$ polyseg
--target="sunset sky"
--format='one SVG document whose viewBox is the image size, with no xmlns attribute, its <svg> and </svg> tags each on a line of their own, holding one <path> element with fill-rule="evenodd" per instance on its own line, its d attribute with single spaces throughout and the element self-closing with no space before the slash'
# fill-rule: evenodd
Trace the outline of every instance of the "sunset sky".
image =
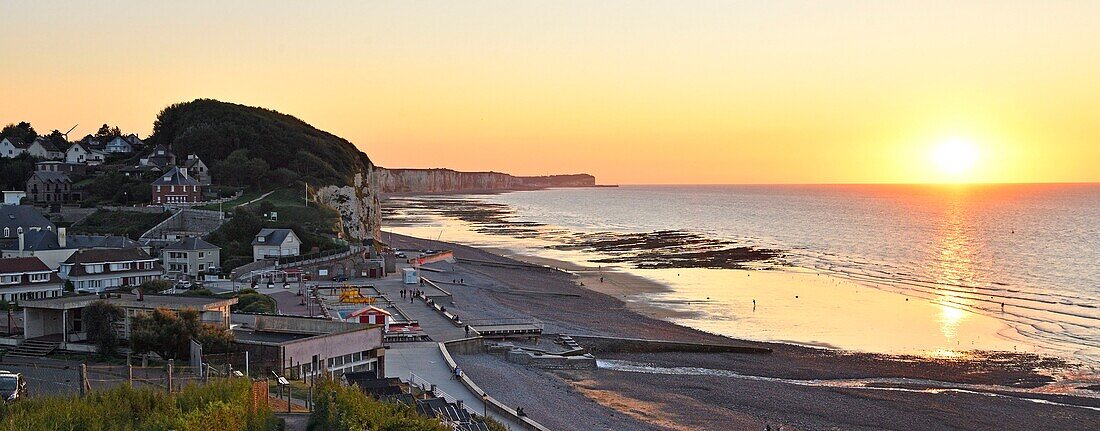
<svg viewBox="0 0 1100 431">
<path fill-rule="evenodd" d="M 390 167 L 448 167 L 461 170 L 495 170 L 518 174 L 590 172 L 602 183 L 847 183 L 972 181 L 1001 182 L 1100 181 L 1100 2 L 1088 1 L 358 1 L 335 2 L 215 1 L 69 2 L 4 0 L 0 5 L 5 24 L 0 39 L 0 123 L 28 120 L 42 133 L 80 124 L 71 137 L 92 133 L 104 122 L 144 135 L 150 133 L 156 113 L 167 104 L 203 97 L 269 108 L 295 116 L 357 144 L 379 165 Z M 944 143 L 965 142 L 966 166 L 940 160 Z"/>
</svg>

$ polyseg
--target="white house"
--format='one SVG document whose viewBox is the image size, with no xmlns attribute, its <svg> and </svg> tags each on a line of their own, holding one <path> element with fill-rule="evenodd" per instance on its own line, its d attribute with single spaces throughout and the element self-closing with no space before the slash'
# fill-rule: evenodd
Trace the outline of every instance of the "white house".
<svg viewBox="0 0 1100 431">
<path fill-rule="evenodd" d="M 133 146 L 126 140 L 119 136 L 109 141 L 106 146 L 105 151 L 107 153 L 121 153 L 125 154 L 132 153 L 134 150 Z"/>
<path fill-rule="evenodd" d="M 0 142 L 0 157 L 13 158 L 18 156 L 27 152 L 28 145 L 17 138 L 3 138 Z"/>
<path fill-rule="evenodd" d="M 61 278 L 72 282 L 76 291 L 97 293 L 131 286 L 135 287 L 146 281 L 161 278 L 164 273 L 163 266 L 140 248 L 111 248 L 106 249 L 94 249 L 78 250 L 61 264 L 59 274 Z"/>
<path fill-rule="evenodd" d="M 106 154 L 82 143 L 78 142 L 71 145 L 65 154 L 65 159 L 66 163 L 96 165 L 101 164 L 105 159 Z"/>
<path fill-rule="evenodd" d="M 65 153 L 63 150 L 59 149 L 49 140 L 41 137 L 39 137 L 27 147 L 27 152 L 36 157 L 48 160 L 60 160 L 65 158 Z"/>
<path fill-rule="evenodd" d="M 36 257 L 0 258 L 0 300 L 15 302 L 25 300 L 58 297 L 63 295 L 63 282 L 49 267 Z"/>
<path fill-rule="evenodd" d="M 268 258 L 296 256 L 300 254 L 301 241 L 292 229 L 279 229 L 263 228 L 256 236 L 252 244 L 254 251 L 254 262 Z"/>
</svg>

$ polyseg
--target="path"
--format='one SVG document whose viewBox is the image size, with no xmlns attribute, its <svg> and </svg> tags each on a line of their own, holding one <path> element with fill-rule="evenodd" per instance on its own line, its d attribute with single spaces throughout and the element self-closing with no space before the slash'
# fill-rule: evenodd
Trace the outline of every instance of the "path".
<svg viewBox="0 0 1100 431">
<path fill-rule="evenodd" d="M 386 353 L 386 365 L 385 369 L 387 377 L 396 377 L 409 380 L 412 375 L 436 385 L 437 389 L 450 396 L 450 401 L 461 400 L 468 411 L 480 415 L 484 414 L 485 407 L 479 395 L 473 393 L 459 381 L 450 378 L 450 369 L 443 357 L 436 342 L 419 342 L 417 343 L 393 343 Z M 519 424 L 508 418 L 490 412 L 489 416 L 499 421 L 512 430 L 524 430 Z"/>
</svg>

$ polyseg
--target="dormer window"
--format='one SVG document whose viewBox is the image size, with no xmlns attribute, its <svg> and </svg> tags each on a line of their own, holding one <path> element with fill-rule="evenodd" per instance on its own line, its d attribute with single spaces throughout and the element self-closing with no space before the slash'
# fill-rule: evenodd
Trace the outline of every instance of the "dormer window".
<svg viewBox="0 0 1100 431">
<path fill-rule="evenodd" d="M 257 238 L 257 242 L 264 243 L 265 241 L 265 237 L 261 236 L 258 236 Z"/>
</svg>

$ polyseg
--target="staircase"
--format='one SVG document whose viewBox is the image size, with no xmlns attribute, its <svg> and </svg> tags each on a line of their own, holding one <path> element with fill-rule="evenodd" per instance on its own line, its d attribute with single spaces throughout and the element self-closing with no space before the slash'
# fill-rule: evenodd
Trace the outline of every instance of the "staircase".
<svg viewBox="0 0 1100 431">
<path fill-rule="evenodd" d="M 56 342 L 37 340 L 25 340 L 20 345 L 13 349 L 8 351 L 5 356 L 19 357 L 40 358 L 45 356 L 53 351 L 58 347 L 60 343 Z"/>
</svg>

